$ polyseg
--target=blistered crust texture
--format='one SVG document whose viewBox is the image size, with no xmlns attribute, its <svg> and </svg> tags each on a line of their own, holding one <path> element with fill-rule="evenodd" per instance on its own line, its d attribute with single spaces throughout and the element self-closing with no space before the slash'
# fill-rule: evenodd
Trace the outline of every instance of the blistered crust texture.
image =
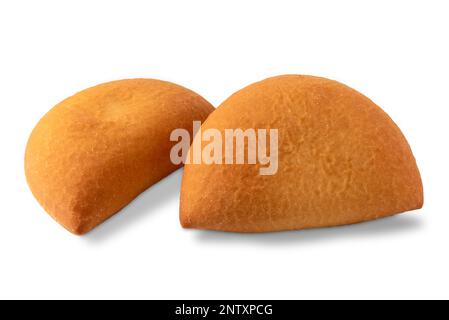
<svg viewBox="0 0 449 320">
<path fill-rule="evenodd" d="M 171 131 L 176 128 L 184 128 L 191 131 L 193 120 L 204 121 L 213 108 L 209 103 L 197 94 L 180 86 L 164 81 L 145 79 L 134 79 L 110 82 L 87 89 L 63 101 L 52 109 L 41 119 L 30 136 L 25 155 L 25 170 L 29 186 L 37 199 L 47 212 L 67 229 L 76 234 L 84 234 L 125 206 L 147 188 L 178 168 L 171 163 L 169 156 L 171 147 L 170 136 Z"/>
<path fill-rule="evenodd" d="M 410 147 L 400 130 L 384 111 L 360 93 L 340 83 L 319 77 L 289 75 L 271 78 L 251 85 L 234 94 L 227 100 L 208 118 L 201 129 L 216 128 L 223 133 L 226 128 L 255 128 L 278 129 L 279 141 L 279 164 L 277 174 L 270 176 L 259 175 L 259 165 L 222 165 L 193 164 L 185 166 L 181 194 L 180 220 L 183 227 L 240 232 L 261 232 L 334 226 L 361 222 L 420 208 L 423 204 L 423 191 L 420 175 Z"/>
</svg>

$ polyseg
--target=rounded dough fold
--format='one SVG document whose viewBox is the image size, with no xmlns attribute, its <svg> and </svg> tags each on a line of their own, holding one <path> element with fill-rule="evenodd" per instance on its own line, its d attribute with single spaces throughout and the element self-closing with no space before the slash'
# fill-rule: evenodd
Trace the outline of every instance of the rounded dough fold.
<svg viewBox="0 0 449 320">
<path fill-rule="evenodd" d="M 84 234 L 120 210 L 146 189 L 178 168 L 170 160 L 170 149 L 173 144 L 170 140 L 170 134 L 173 129 L 182 128 L 192 131 L 192 120 L 204 121 L 214 109 L 209 103 L 197 94 L 176 84 L 163 81 L 147 79 L 131 79 L 111 82 L 99 85 L 80 92 L 58 104 L 41 119 L 30 136 L 25 155 L 25 170 L 28 183 L 35 197 L 47 212 L 64 227 L 75 234 Z"/>
<path fill-rule="evenodd" d="M 404 136 L 389 116 L 370 100 L 356 91 L 338 82 L 318 77 L 294 75 L 287 75 L 270 78 L 251 85 L 235 93 L 211 114 L 202 127 L 203 132 L 211 128 L 219 129 L 223 138 L 225 129 L 278 129 L 278 169 L 275 175 L 260 175 L 261 164 L 187 164 L 184 169 L 181 194 L 180 220 L 183 227 L 238 232 L 263 232 L 335 226 L 356 223 L 388 216 L 423 207 L 423 190 L 420 175 L 412 152 Z M 194 140 L 202 138 L 198 134 Z"/>
</svg>

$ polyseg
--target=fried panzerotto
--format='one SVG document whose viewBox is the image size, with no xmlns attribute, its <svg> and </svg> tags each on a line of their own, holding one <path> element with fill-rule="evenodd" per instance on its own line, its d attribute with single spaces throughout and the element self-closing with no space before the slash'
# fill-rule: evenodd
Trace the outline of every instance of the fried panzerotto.
<svg viewBox="0 0 449 320">
<path fill-rule="evenodd" d="M 409 145 L 398 127 L 387 114 L 367 97 L 343 84 L 320 77 L 293 75 L 285 75 L 271 78 L 255 83 L 235 93 L 213 112 L 202 126 L 203 131 L 213 127 L 223 133 L 228 128 L 255 129 L 278 129 L 278 171 L 272 175 L 260 175 L 261 164 L 189 164 L 185 166 L 182 184 L 180 210 L 180 220 L 183 227 L 238 232 L 263 232 L 335 226 L 362 222 L 421 208 L 423 204 L 423 190 L 420 173 Z"/>
</svg>

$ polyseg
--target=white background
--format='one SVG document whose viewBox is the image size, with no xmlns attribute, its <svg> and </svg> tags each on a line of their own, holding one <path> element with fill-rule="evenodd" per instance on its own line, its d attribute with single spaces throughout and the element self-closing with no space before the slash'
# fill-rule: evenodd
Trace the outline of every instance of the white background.
<svg viewBox="0 0 449 320">
<path fill-rule="evenodd" d="M 449 245 L 448 174 L 449 1 L 231 1 L 192 0 L 168 1 L 32 1 L 0 1 L 0 108 L 1 112 L 0 249 L 0 298 L 255 298 L 449 298 Z M 423 176 L 426 203 L 423 210 L 379 221 L 352 226 L 320 230 L 253 235 L 230 234 L 182 229 L 178 221 L 179 189 L 182 171 L 177 172 L 150 189 L 119 214 L 86 236 L 77 238 L 58 226 L 40 207 L 28 190 L 23 171 L 23 155 L 29 134 L 41 116 L 60 100 L 82 89 L 103 82 L 122 78 L 145 77 L 169 80 L 193 89 L 217 106 L 230 94 L 244 86 L 267 77 L 286 73 L 312 74 L 336 79 L 361 91 L 386 110 L 402 129 L 411 144 Z"/>
</svg>

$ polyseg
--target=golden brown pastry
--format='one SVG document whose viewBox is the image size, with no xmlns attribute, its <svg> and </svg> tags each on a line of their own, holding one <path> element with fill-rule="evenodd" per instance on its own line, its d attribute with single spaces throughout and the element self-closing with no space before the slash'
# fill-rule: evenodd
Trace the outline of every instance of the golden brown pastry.
<svg viewBox="0 0 449 320">
<path fill-rule="evenodd" d="M 70 231 L 76 234 L 84 234 L 120 210 L 146 189 L 179 167 L 170 161 L 170 149 L 173 144 L 170 140 L 170 132 L 176 128 L 184 128 L 192 131 L 192 120 L 203 121 L 214 108 L 196 93 L 175 84 L 163 81 L 146 79 L 131 79 L 111 82 L 99 85 L 80 92 L 58 104 L 43 117 L 32 132 L 27 146 L 25 158 L 25 170 L 28 183 L 36 199 L 53 218 Z"/>
<path fill-rule="evenodd" d="M 239 232 L 262 232 L 335 226 L 356 223 L 388 216 L 423 207 L 423 190 L 419 171 L 409 145 L 400 130 L 386 113 L 365 96 L 338 82 L 311 76 L 287 75 L 270 78 L 247 87 L 234 94 L 212 113 L 202 127 L 203 132 L 210 128 L 216 128 L 224 135 L 224 130 L 231 128 L 249 129 L 254 128 L 278 129 L 278 167 L 275 175 L 260 175 L 261 164 L 189 164 L 185 166 L 181 191 L 180 220 L 183 227 Z M 198 134 L 194 140 L 202 138 Z"/>
</svg>

